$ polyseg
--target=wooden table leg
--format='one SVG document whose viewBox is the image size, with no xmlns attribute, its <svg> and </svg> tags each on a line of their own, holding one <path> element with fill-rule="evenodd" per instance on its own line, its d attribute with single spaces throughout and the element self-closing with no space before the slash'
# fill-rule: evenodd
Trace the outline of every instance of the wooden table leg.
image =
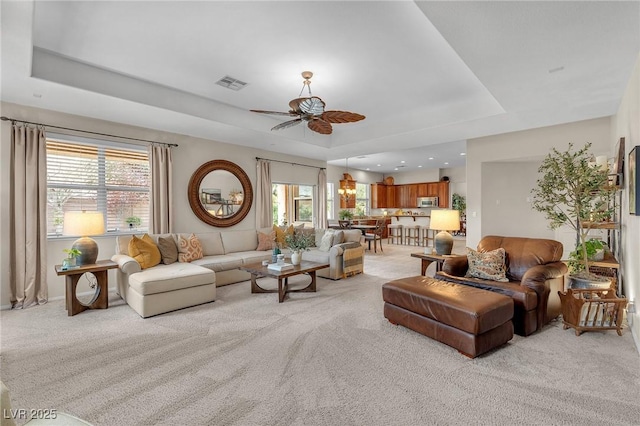
<svg viewBox="0 0 640 426">
<path fill-rule="evenodd" d="M 257 282 L 258 275 L 256 274 L 251 274 L 251 293 L 271 293 L 275 291 L 271 290 L 267 290 L 259 286 Z"/>
<path fill-rule="evenodd" d="M 422 276 L 426 276 L 426 271 L 428 267 L 433 261 L 431 260 L 425 259 L 421 259 L 421 274 Z"/>
</svg>

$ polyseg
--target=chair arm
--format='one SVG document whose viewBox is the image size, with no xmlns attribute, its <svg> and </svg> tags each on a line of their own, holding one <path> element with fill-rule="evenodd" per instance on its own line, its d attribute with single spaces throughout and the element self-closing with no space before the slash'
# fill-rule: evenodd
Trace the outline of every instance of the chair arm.
<svg viewBox="0 0 640 426">
<path fill-rule="evenodd" d="M 459 277 L 463 276 L 467 273 L 468 267 L 468 259 L 466 255 L 461 255 L 463 256 L 458 256 L 446 258 L 444 262 L 443 261 L 442 271 L 450 275 Z"/>
<path fill-rule="evenodd" d="M 141 265 L 133 258 L 127 255 L 117 254 L 112 256 L 111 260 L 117 263 L 119 268 L 123 273 L 128 274 L 139 272 L 142 270 Z"/>
<path fill-rule="evenodd" d="M 566 264 L 562 262 L 555 262 L 543 265 L 537 265 L 527 270 L 523 276 L 520 284 L 529 288 L 536 292 L 538 296 L 537 322 L 539 330 L 545 322 L 545 318 L 547 311 L 548 302 L 550 291 L 550 287 L 549 280 L 559 278 L 568 273 L 568 268 Z"/>
</svg>

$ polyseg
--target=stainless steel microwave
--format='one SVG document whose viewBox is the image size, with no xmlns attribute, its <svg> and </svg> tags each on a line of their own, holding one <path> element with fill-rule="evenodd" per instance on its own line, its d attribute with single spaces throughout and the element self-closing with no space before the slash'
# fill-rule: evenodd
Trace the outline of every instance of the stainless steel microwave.
<svg viewBox="0 0 640 426">
<path fill-rule="evenodd" d="M 438 202 L 438 197 L 422 197 L 418 198 L 418 203 L 417 207 L 420 208 L 425 207 L 429 208 L 430 207 L 438 207 L 439 203 Z"/>
</svg>

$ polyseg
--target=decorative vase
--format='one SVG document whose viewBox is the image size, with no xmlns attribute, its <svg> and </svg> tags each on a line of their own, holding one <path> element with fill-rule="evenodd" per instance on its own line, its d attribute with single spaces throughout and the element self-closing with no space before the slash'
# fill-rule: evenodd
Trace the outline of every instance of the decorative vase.
<svg viewBox="0 0 640 426">
<path fill-rule="evenodd" d="M 293 265 L 299 265 L 301 261 L 301 256 L 302 258 L 301 252 L 297 251 L 296 251 L 292 253 L 291 257 L 291 261 Z"/>
</svg>

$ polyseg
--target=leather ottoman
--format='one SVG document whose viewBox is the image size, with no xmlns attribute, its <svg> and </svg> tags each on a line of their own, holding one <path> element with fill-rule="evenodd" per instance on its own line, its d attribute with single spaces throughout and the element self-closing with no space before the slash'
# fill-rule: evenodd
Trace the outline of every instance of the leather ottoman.
<svg viewBox="0 0 640 426">
<path fill-rule="evenodd" d="M 399 279 L 382 285 L 384 305 L 384 315 L 391 323 L 402 325 L 417 332 L 453 347 L 468 357 L 474 358 L 511 340 L 513 336 L 513 327 L 512 320 L 514 309 L 513 300 L 509 297 L 493 292 L 459 284 L 442 281 L 423 276 L 417 276 Z"/>
</svg>

